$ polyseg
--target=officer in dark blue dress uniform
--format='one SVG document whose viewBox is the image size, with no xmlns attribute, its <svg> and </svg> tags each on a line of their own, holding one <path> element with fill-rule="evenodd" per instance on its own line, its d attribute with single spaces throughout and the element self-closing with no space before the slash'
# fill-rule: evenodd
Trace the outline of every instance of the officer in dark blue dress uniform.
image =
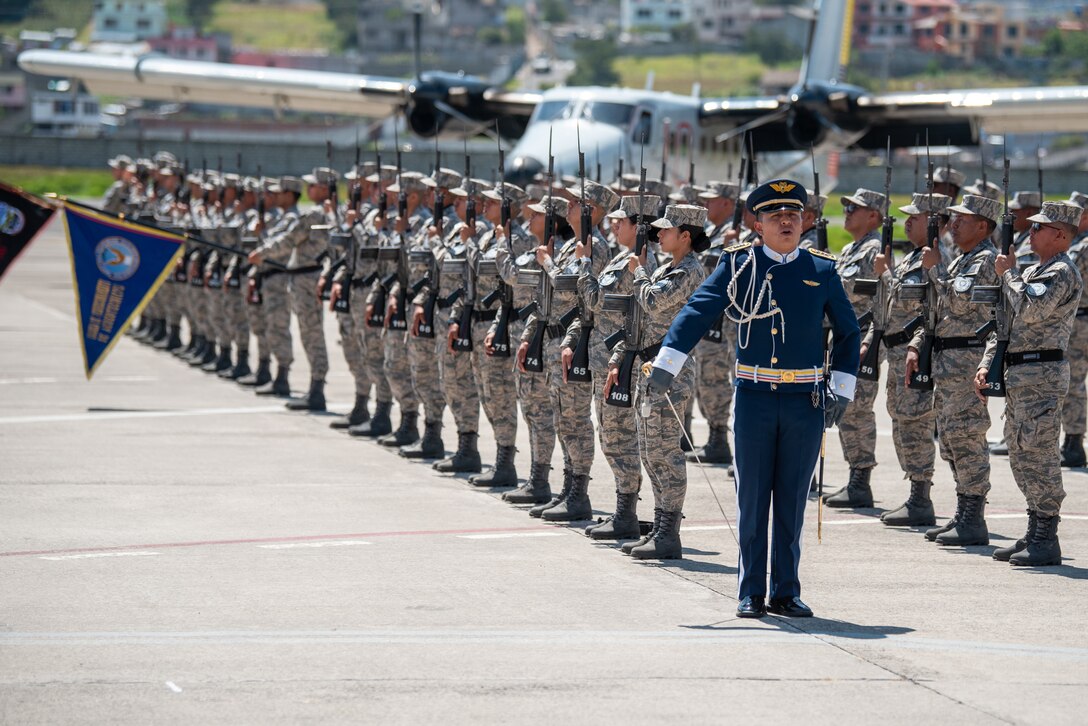
<svg viewBox="0 0 1088 726">
<path fill-rule="evenodd" d="M 718 266 L 674 320 L 650 372 L 649 386 L 665 390 L 701 337 L 723 311 L 738 326 L 735 406 L 736 480 L 738 504 L 739 568 L 739 617 L 762 617 L 765 613 L 808 618 L 813 613 L 800 599 L 799 565 L 801 532 L 810 481 L 818 458 L 825 425 L 835 425 L 854 394 L 860 347 L 860 330 L 830 254 L 814 249 L 798 249 L 807 194 L 802 184 L 789 180 L 773 180 L 754 190 L 747 199 L 748 208 L 757 218 L 756 230 L 765 242 L 757 247 L 745 242 L 729 247 Z M 823 320 L 826 316 L 833 330 L 830 372 L 825 371 Z M 768 514 L 773 502 L 773 536 L 769 604 L 767 598 Z"/>
</svg>

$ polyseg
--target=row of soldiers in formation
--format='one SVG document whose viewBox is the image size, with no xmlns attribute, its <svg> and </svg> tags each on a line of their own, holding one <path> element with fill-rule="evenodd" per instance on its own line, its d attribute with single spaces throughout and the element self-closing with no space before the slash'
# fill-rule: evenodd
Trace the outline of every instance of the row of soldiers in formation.
<svg viewBox="0 0 1088 726">
<path fill-rule="evenodd" d="M 323 410 L 328 357 L 322 326 L 323 298 L 336 313 L 344 356 L 355 381 L 355 408 L 332 426 L 396 449 L 407 458 L 433 460 L 436 471 L 471 473 L 474 486 L 513 487 L 503 498 L 553 522 L 590 519 L 589 472 L 594 455 L 592 410 L 596 410 L 598 443 L 615 476 L 615 513 L 586 531 L 594 539 L 629 539 L 623 550 L 643 559 L 680 557 L 679 523 L 686 489 L 685 460 L 732 464 L 729 433 L 738 327 L 723 318 L 710 329 L 664 400 L 652 400 L 637 369 L 652 358 L 672 318 L 719 260 L 759 240 L 740 185 L 724 181 L 679 187 L 626 174 L 608 186 L 585 180 L 496 185 L 440 167 L 428 176 L 366 162 L 346 172 L 348 203 L 337 204 L 338 172 L 324 167 L 299 177 L 257 178 L 208 171 L 184 176 L 175 158 L 163 152 L 150 160 L 113 159 L 117 181 L 106 195 L 105 209 L 191 231 L 211 245 L 190 240 L 184 261 L 145 311 L 135 337 L 265 395 L 290 396 L 291 312 L 295 313 L 311 373 L 308 394 L 285 404 L 292 410 Z M 904 505 L 882 516 L 888 526 L 932 526 L 926 538 L 947 545 L 987 544 L 984 498 L 989 489 L 988 411 L 974 384 L 994 355 L 975 331 L 993 316 L 993 307 L 971 303 L 972 287 L 1004 283 L 1016 311 L 1011 359 L 1026 350 L 1069 351 L 1068 357 L 1019 360 L 1010 369 L 1005 431 L 1014 475 L 1029 504 L 1029 531 L 1014 545 L 993 555 L 1022 565 L 1060 562 L 1056 528 L 1062 491 L 1060 465 L 1084 465 L 1085 377 L 1088 369 L 1088 307 L 1080 299 L 1088 216 L 1078 214 L 1088 198 L 1076 192 L 1066 204 L 1043 203 L 1039 192 L 1017 192 L 1012 200 L 1020 271 L 1006 269 L 993 242 L 1001 213 L 1000 189 L 981 180 L 963 189 L 964 175 L 948 167 L 935 170 L 933 193 L 918 194 L 902 209 L 911 250 L 896 262 L 885 257 L 879 232 L 888 205 L 885 195 L 864 188 L 843 198 L 846 230 L 852 238 L 836 264 L 858 318 L 874 312 L 863 351 L 879 336 L 897 459 L 911 485 Z M 875 465 L 875 381 L 862 379 L 838 431 L 850 479 L 826 501 L 832 507 L 873 507 L 870 474 Z M 934 390 L 920 391 L 906 385 L 922 345 L 923 328 L 903 329 L 925 309 L 918 298 L 900 292 L 928 280 L 935 294 Z M 938 529 L 931 494 L 937 428 L 940 456 L 950 464 L 956 484 L 956 513 Z M 519 487 L 514 444 L 520 408 L 531 442 L 529 477 Z M 477 442 L 481 406 L 496 436 L 495 464 L 484 473 Z M 816 246 L 824 198 L 810 192 L 801 246 Z M 654 489 L 654 524 L 642 529 L 635 510 L 644 469 Z M 1032 228 L 1066 245 L 1039 265 L 1029 238 Z M 694 401 L 709 423 L 709 439 L 693 452 L 689 426 Z M 448 405 L 457 425 L 457 451 L 447 457 L 441 419 Z M 562 488 L 552 494 L 549 465 L 557 438 L 563 454 Z M 855 281 L 878 277 L 888 284 L 879 299 L 855 290 Z M 939 245 L 926 238 L 929 217 L 940 219 Z M 249 370 L 249 347 L 256 339 L 257 368 Z M 402 415 L 396 428 L 389 417 L 394 398 Z M 303 193 L 314 206 L 306 213 L 297 208 Z M 188 345 L 180 340 L 182 317 L 190 330 Z M 1059 456 L 1057 442 L 1061 427 L 1067 434 Z M 650 243 L 636 254 L 640 232 Z"/>
</svg>

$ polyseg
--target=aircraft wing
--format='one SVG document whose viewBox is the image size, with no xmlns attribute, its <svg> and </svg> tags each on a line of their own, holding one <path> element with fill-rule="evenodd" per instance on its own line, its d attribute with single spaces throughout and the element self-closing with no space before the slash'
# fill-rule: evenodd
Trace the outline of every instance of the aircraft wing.
<svg viewBox="0 0 1088 726">
<path fill-rule="evenodd" d="M 30 50 L 19 55 L 19 65 L 29 73 L 79 79 L 93 94 L 192 103 L 198 103 L 331 113 L 380 118 L 405 108 L 412 129 L 425 137 L 452 118 L 464 122 L 487 123 L 498 117 L 504 129 L 516 130 L 520 122 L 522 130 L 539 99 L 539 94 L 512 92 L 492 87 L 478 79 L 443 73 L 426 73 L 414 80 L 353 74 L 181 60 L 158 55 L 122 56 L 98 53 L 46 50 Z"/>
</svg>

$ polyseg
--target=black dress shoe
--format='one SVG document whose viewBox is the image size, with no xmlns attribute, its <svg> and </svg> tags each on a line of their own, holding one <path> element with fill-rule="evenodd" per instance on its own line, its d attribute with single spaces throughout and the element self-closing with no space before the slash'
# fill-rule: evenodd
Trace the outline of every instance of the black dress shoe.
<svg viewBox="0 0 1088 726">
<path fill-rule="evenodd" d="M 737 616 L 741 618 L 762 618 L 766 613 L 765 599 L 764 596 L 747 596 L 738 604 L 737 611 Z"/>
<path fill-rule="evenodd" d="M 812 617 L 814 612 L 798 597 L 786 597 L 784 598 L 772 598 L 767 609 L 771 614 L 787 617 Z"/>
</svg>

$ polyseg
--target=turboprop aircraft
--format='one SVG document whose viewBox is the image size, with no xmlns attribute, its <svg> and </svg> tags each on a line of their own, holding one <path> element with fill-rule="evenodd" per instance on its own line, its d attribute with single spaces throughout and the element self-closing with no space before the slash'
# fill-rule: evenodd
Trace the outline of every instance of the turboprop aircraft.
<svg viewBox="0 0 1088 726">
<path fill-rule="evenodd" d="M 53 50 L 30 50 L 19 55 L 19 65 L 30 73 L 79 79 L 92 93 L 123 97 L 346 114 L 375 118 L 401 113 L 410 129 L 422 138 L 445 132 L 475 134 L 497 128 L 499 135 L 519 140 L 508 156 L 507 179 L 523 184 L 544 167 L 548 135 L 552 136 L 556 170 L 571 172 L 577 167 L 576 126 L 589 159 L 611 171 L 621 156 L 629 163 L 645 138 L 647 168 L 660 169 L 669 182 L 686 179 L 693 161 L 702 179 L 723 178 L 739 156 L 744 136 L 755 153 L 861 148 L 910 147 L 928 129 L 931 137 L 962 146 L 976 145 L 983 125 L 988 133 L 1088 131 L 1088 86 L 1010 88 L 875 94 L 838 80 L 848 58 L 851 0 L 816 0 L 799 81 L 786 95 L 719 99 L 627 88 L 563 87 L 541 92 L 508 91 L 467 75 L 421 70 L 419 60 L 420 14 L 415 15 L 416 75 L 407 79 L 178 60 L 154 55 L 136 57 Z"/>
</svg>

